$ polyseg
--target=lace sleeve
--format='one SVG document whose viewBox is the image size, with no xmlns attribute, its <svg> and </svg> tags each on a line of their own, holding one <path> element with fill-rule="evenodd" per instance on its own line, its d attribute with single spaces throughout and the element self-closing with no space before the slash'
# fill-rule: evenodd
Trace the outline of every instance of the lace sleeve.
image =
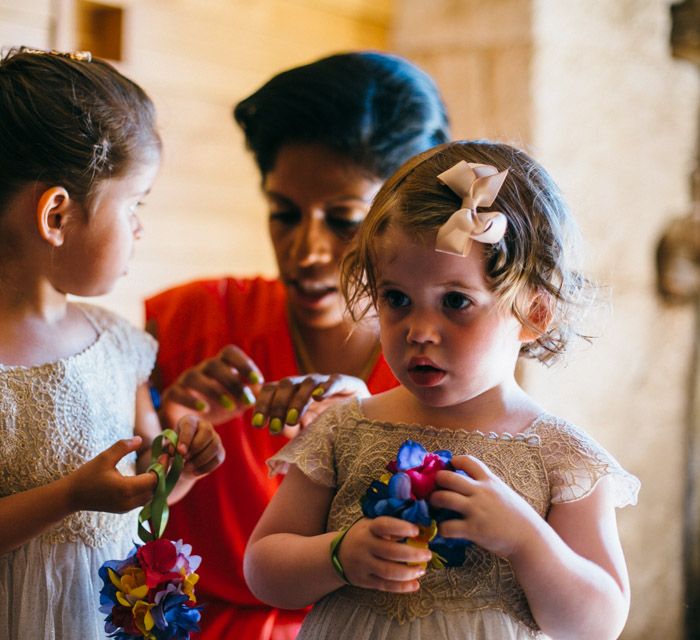
<svg viewBox="0 0 700 640">
<path fill-rule="evenodd" d="M 551 492 L 551 500 L 552 504 L 576 501 L 589 495 L 603 478 L 610 478 L 614 493 L 614 505 L 619 508 L 636 504 L 640 483 L 637 477 L 624 470 L 615 458 L 592 438 L 576 427 L 562 420 L 557 420 L 540 426 L 535 430 L 542 437 L 542 454 L 549 481 Z"/>
<path fill-rule="evenodd" d="M 310 426 L 284 446 L 277 454 L 266 461 L 271 475 L 286 474 L 290 464 L 294 464 L 307 476 L 313 481 L 327 487 L 336 487 L 336 470 L 334 450 L 336 426 L 341 422 L 346 411 L 342 405 L 335 405 L 323 412 Z"/>
</svg>

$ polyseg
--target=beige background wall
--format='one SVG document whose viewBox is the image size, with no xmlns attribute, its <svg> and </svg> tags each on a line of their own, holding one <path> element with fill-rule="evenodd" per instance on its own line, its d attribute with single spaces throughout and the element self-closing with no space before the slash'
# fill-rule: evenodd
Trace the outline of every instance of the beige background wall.
<svg viewBox="0 0 700 640">
<path fill-rule="evenodd" d="M 600 336 L 592 347 L 574 354 L 566 366 L 524 368 L 525 383 L 549 408 L 578 422 L 618 455 L 624 465 L 644 482 L 639 507 L 620 511 L 621 534 L 629 561 L 634 603 L 624 638 L 642 640 L 682 638 L 681 503 L 683 476 L 685 392 L 692 336 L 690 311 L 664 309 L 654 294 L 653 254 L 657 238 L 670 216 L 685 213 L 697 122 L 698 77 L 689 64 L 671 59 L 669 52 L 669 0 L 355 0 L 123 0 L 127 14 L 126 58 L 119 68 L 143 84 L 157 102 L 166 154 L 160 177 L 144 210 L 145 238 L 141 241 L 129 276 L 103 302 L 140 323 L 142 296 L 186 278 L 223 273 L 275 273 L 254 167 L 230 118 L 231 106 L 276 71 L 334 51 L 357 48 L 389 48 L 412 58 L 435 76 L 447 100 L 457 137 L 492 136 L 526 145 L 549 168 L 578 215 L 589 248 L 587 266 L 610 290 L 612 310 L 593 319 L 592 327 Z M 72 0 L 0 0 L 0 44 L 73 47 Z"/>
</svg>

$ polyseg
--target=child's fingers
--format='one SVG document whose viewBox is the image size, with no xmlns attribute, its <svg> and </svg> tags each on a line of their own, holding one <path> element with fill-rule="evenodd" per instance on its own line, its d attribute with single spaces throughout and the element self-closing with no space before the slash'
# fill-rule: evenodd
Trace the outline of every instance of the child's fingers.
<svg viewBox="0 0 700 640">
<path fill-rule="evenodd" d="M 469 498 L 460 492 L 451 490 L 437 490 L 432 493 L 429 502 L 434 507 L 448 509 L 460 513 L 464 518 L 469 514 Z"/>
<path fill-rule="evenodd" d="M 419 535 L 419 530 L 417 526 L 407 521 L 387 516 L 381 516 L 370 521 L 369 528 L 370 532 L 377 537 L 389 540 L 396 540 L 408 537 L 413 537 Z"/>
<path fill-rule="evenodd" d="M 126 455 L 137 450 L 141 444 L 142 440 L 140 436 L 135 436 L 129 439 L 123 439 L 116 442 L 98 456 L 103 458 L 108 465 L 114 467 Z"/>
<path fill-rule="evenodd" d="M 189 415 L 181 417 L 176 426 L 175 430 L 178 434 L 178 443 L 177 448 L 179 453 L 185 455 L 190 448 L 198 428 L 199 419 L 194 416 Z"/>
<path fill-rule="evenodd" d="M 454 491 L 466 495 L 472 495 L 477 485 L 477 481 L 471 477 L 466 477 L 453 471 L 443 470 L 437 473 L 436 478 L 436 482 L 437 486 L 450 491 Z"/>
<path fill-rule="evenodd" d="M 193 470 L 196 475 L 203 475 L 210 472 L 221 464 L 225 458 L 225 451 L 221 445 L 220 440 L 217 435 L 209 441 L 206 445 L 190 458 L 188 460 L 188 464 Z"/>
<path fill-rule="evenodd" d="M 432 553 L 427 549 L 410 546 L 402 542 L 397 542 L 381 539 L 371 546 L 371 552 L 376 558 L 393 563 L 427 563 L 432 557 Z"/>
<path fill-rule="evenodd" d="M 420 588 L 420 584 L 417 579 L 408 581 L 393 581 L 375 576 L 371 576 L 368 585 L 362 585 L 366 588 L 374 589 L 380 591 L 395 593 L 408 593 L 418 591 Z"/>
<path fill-rule="evenodd" d="M 492 473 L 488 466 L 476 458 L 470 455 L 459 455 L 453 457 L 451 461 L 452 465 L 457 469 L 465 471 L 468 475 L 477 480 L 484 480 L 491 477 Z"/>
</svg>

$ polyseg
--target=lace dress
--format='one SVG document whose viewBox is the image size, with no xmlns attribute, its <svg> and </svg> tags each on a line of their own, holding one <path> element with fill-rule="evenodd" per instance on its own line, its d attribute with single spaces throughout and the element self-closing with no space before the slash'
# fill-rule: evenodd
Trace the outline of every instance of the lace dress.
<svg viewBox="0 0 700 640">
<path fill-rule="evenodd" d="M 112 313 L 90 305 L 80 304 L 81 308 L 98 332 L 97 340 L 84 351 L 56 362 L 30 367 L 0 365 L 0 497 L 41 486 L 64 476 L 120 439 L 133 436 L 136 387 L 147 379 L 155 359 L 156 343 L 152 338 Z M 73 640 L 79 638 L 90 640 L 105 637 L 103 615 L 98 612 L 101 583 L 97 571 L 106 559 L 125 557 L 132 547 L 136 531 L 137 510 L 126 514 L 77 512 L 15 550 L 0 556 L 0 639 L 5 640 Z M 134 454 L 120 462 L 119 469 L 122 473 L 133 474 L 135 470 Z"/>
<path fill-rule="evenodd" d="M 582 431 L 567 422 L 549 415 L 541 415 L 523 433 L 513 436 L 382 422 L 366 419 L 357 400 L 327 410 L 312 427 L 293 440 L 268 462 L 272 473 L 285 473 L 289 464 L 294 464 L 313 481 L 336 489 L 327 520 L 327 531 L 338 530 L 349 525 L 361 514 L 360 501 L 370 482 L 381 475 L 387 462 L 394 458 L 402 442 L 409 438 L 421 443 L 428 451 L 447 449 L 456 454 L 473 454 L 525 498 L 542 517 L 546 516 L 550 504 L 574 501 L 589 494 L 601 478 L 609 476 L 615 489 L 615 502 L 618 507 L 636 503 L 639 480 L 624 471 L 612 456 Z M 395 594 L 347 586 L 327 595 L 316 604 L 306 619 L 298 639 L 349 638 L 356 640 L 419 640 L 423 638 L 441 638 L 478 640 L 544 638 L 531 615 L 526 599 L 509 562 L 474 545 L 468 549 L 466 561 L 462 566 L 428 572 L 421 580 L 421 590 L 408 594 Z"/>
</svg>

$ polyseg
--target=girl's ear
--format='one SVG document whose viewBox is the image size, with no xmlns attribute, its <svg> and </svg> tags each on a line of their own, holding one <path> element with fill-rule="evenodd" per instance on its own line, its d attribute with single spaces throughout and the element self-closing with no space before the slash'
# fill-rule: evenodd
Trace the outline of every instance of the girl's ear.
<svg viewBox="0 0 700 640">
<path fill-rule="evenodd" d="M 66 219 L 72 204 L 69 194 L 65 188 L 58 186 L 53 186 L 43 192 L 37 202 L 36 217 L 37 227 L 42 238 L 57 248 L 63 244 L 65 235 Z"/>
<path fill-rule="evenodd" d="M 531 298 L 526 316 L 527 322 L 521 326 L 519 334 L 519 340 L 524 343 L 531 342 L 542 336 L 549 328 L 553 315 L 550 297 L 544 293 L 538 292 Z"/>
</svg>

